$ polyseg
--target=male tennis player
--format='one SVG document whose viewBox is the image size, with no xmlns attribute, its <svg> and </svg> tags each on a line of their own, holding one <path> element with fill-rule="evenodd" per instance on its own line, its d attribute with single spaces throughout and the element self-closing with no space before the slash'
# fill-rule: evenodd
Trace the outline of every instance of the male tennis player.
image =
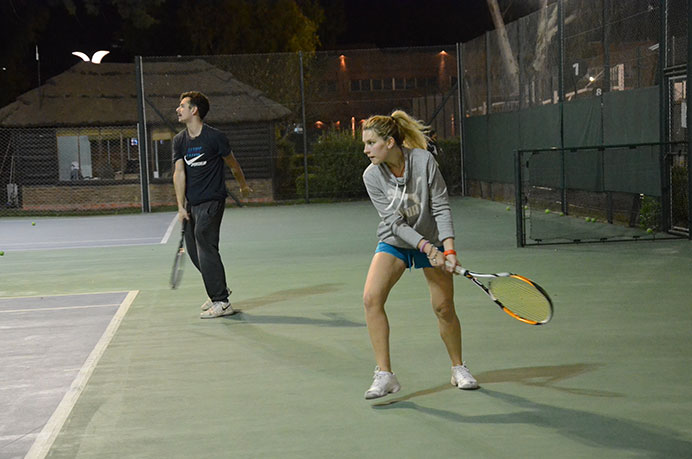
<svg viewBox="0 0 692 459">
<path fill-rule="evenodd" d="M 385 309 L 385 302 L 391 290 L 407 268 L 422 268 L 429 288 L 432 306 L 438 320 L 439 330 L 451 361 L 451 383 L 461 389 L 476 389 L 478 384 L 462 360 L 461 343 L 461 327 L 455 311 L 452 272 L 458 263 L 454 243 L 454 232 L 446 185 L 433 156 L 426 148 L 426 126 L 399 109 L 388 116 L 372 116 L 364 122 L 362 135 L 364 151 L 371 162 L 362 176 L 369 196 L 381 219 L 377 230 L 379 241 L 368 272 L 364 289 L 365 317 L 377 365 L 372 384 L 365 394 L 366 399 L 377 398 L 399 391 L 400 385 L 391 368 L 389 346 L 389 324 Z"/>
<path fill-rule="evenodd" d="M 224 267 L 219 252 L 219 235 L 227 193 L 224 177 L 224 164 L 228 166 L 240 185 L 240 192 L 245 197 L 252 191 L 245 179 L 243 172 L 230 147 L 226 134 L 202 122 L 210 107 L 208 98 L 200 92 L 191 91 L 181 94 L 179 106 L 176 110 L 178 121 L 186 125 L 185 129 L 178 133 L 173 140 L 174 184 L 178 207 L 178 213 L 181 223 L 186 224 L 185 242 L 189 256 L 196 268 L 201 272 L 208 299 L 202 306 L 201 318 L 205 319 L 229 315 L 234 313 L 228 298 L 230 291 L 227 286 Z"/>
</svg>

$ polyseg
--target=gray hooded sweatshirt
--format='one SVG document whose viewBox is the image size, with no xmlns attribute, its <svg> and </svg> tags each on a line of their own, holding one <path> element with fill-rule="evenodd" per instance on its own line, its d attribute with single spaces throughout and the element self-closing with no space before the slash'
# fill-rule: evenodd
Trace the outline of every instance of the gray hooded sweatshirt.
<svg viewBox="0 0 692 459">
<path fill-rule="evenodd" d="M 441 241 L 454 235 L 453 222 L 449 205 L 447 188 L 434 157 L 427 150 L 417 149 L 409 149 L 402 147 L 405 161 L 404 177 L 395 177 L 385 164 L 376 165 L 370 164 L 363 173 L 363 180 L 371 200 L 381 219 L 376 233 L 380 241 L 401 248 L 416 248 L 421 239 L 425 238 L 437 246 L 441 246 Z"/>
</svg>

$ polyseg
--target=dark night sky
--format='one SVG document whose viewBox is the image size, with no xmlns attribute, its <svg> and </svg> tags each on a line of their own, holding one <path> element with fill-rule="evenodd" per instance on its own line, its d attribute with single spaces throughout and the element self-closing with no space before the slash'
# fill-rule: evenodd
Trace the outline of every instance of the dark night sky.
<svg viewBox="0 0 692 459">
<path fill-rule="evenodd" d="M 37 68 L 34 56 L 36 43 L 41 51 L 40 73 L 42 81 L 62 72 L 79 61 L 69 53 L 74 50 L 84 51 L 89 55 L 100 48 L 112 51 L 103 62 L 132 62 L 134 55 L 171 55 L 184 54 L 177 45 L 175 7 L 177 0 L 169 0 L 154 13 L 158 23 L 153 33 L 158 39 L 153 41 L 130 38 L 128 46 L 121 46 L 125 40 L 117 33 L 120 18 L 111 1 L 102 0 L 99 17 L 69 14 L 62 0 L 0 0 L 1 23 L 0 34 L 7 45 L 0 52 L 0 85 L 6 91 L 0 95 L 1 106 L 35 85 Z M 486 0 L 318 0 L 325 12 L 325 20 L 318 32 L 321 44 L 319 50 L 356 49 L 448 45 L 470 40 L 493 28 Z M 539 0 L 499 0 L 500 6 L 510 17 Z"/>
<path fill-rule="evenodd" d="M 421 46 L 428 45 L 453 44 L 457 42 L 465 42 L 492 28 L 492 24 L 486 0 L 345 0 L 346 10 L 346 30 L 337 37 L 337 45 L 374 45 L 378 47 Z M 329 1 L 324 1 L 325 9 Z"/>
</svg>

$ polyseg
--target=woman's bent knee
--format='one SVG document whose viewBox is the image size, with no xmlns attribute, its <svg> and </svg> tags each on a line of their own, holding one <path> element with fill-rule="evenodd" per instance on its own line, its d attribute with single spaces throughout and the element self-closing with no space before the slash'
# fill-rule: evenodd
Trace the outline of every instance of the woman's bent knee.
<svg viewBox="0 0 692 459">
<path fill-rule="evenodd" d="M 433 304 L 433 309 L 435 314 L 438 318 L 448 320 L 452 318 L 455 314 L 454 303 L 450 301 L 451 302 L 444 302 L 437 304 Z"/>
</svg>

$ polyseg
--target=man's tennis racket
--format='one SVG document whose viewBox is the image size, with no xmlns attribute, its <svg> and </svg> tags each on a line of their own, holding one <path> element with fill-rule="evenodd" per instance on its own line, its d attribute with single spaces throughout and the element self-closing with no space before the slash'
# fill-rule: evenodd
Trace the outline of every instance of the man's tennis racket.
<svg viewBox="0 0 692 459">
<path fill-rule="evenodd" d="M 182 225 L 180 243 L 179 241 L 178 249 L 176 253 L 170 279 L 170 284 L 172 290 L 178 287 L 181 281 L 183 273 L 184 261 L 185 249 L 184 245 L 185 237 L 185 231 L 187 220 L 183 220 Z"/>
<path fill-rule="evenodd" d="M 527 278 L 516 274 L 508 273 L 486 274 L 472 272 L 457 265 L 454 272 L 470 280 L 480 288 L 505 312 L 515 319 L 530 325 L 541 325 L 550 321 L 553 314 L 553 306 L 550 297 L 539 285 Z M 487 287 L 479 279 L 487 279 Z"/>
</svg>

